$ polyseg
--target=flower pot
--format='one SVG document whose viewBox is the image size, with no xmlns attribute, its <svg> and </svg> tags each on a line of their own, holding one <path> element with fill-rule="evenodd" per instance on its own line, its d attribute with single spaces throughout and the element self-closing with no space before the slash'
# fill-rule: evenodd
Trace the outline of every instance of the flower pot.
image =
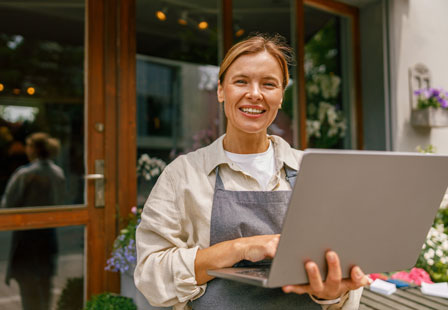
<svg viewBox="0 0 448 310">
<path fill-rule="evenodd" d="M 120 294 L 123 296 L 132 298 L 134 302 L 137 306 L 138 310 L 155 310 L 172 309 L 170 308 L 157 307 L 151 306 L 143 295 L 136 287 L 134 283 L 134 277 L 126 273 L 120 273 L 121 285 L 121 289 Z"/>
<path fill-rule="evenodd" d="M 448 109 L 436 108 L 431 107 L 424 109 L 416 109 L 412 110 L 411 115 L 411 125 L 418 127 L 448 127 Z"/>
</svg>

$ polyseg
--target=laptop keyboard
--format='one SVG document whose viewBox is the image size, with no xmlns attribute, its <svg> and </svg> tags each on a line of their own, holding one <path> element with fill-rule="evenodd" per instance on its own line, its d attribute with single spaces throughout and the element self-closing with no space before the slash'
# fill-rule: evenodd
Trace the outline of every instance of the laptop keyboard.
<svg viewBox="0 0 448 310">
<path fill-rule="evenodd" d="M 269 269 L 268 268 L 265 268 L 261 269 L 257 269 L 247 270 L 237 271 L 236 273 L 245 275 L 252 276 L 259 278 L 267 278 L 269 273 Z"/>
</svg>

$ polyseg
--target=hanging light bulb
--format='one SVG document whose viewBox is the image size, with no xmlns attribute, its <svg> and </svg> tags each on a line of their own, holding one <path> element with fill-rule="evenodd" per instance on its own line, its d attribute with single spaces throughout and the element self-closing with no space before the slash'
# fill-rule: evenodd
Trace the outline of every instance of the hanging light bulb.
<svg viewBox="0 0 448 310">
<path fill-rule="evenodd" d="M 156 17 L 161 21 L 165 21 L 167 18 L 167 8 L 165 7 L 160 10 L 156 11 Z"/>
<path fill-rule="evenodd" d="M 186 10 L 182 12 L 178 20 L 178 22 L 179 24 L 184 26 L 188 24 L 187 20 L 188 16 L 188 10 L 187 12 Z"/>
<path fill-rule="evenodd" d="M 206 22 L 204 18 L 201 18 L 199 23 L 198 24 L 198 28 L 202 30 L 204 30 L 208 28 L 208 25 L 207 20 Z"/>
<path fill-rule="evenodd" d="M 0 92 L 4 90 L 4 86 L 1 82 L 0 85 Z"/>
<path fill-rule="evenodd" d="M 34 95 L 35 93 L 35 88 L 33 87 L 28 87 L 27 89 L 27 93 L 30 95 Z"/>
<path fill-rule="evenodd" d="M 235 25 L 235 36 L 237 37 L 241 37 L 245 32 L 245 30 L 238 25 Z"/>
</svg>

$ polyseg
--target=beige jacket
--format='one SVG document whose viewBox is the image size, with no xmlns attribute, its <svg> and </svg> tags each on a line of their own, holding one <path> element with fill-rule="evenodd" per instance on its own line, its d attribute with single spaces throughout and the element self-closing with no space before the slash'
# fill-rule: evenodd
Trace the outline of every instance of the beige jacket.
<svg viewBox="0 0 448 310">
<path fill-rule="evenodd" d="M 135 284 L 152 305 L 166 307 L 173 306 L 173 309 L 188 309 L 187 302 L 203 296 L 207 284 L 199 286 L 195 282 L 194 263 L 197 249 L 210 247 L 210 221 L 216 174 L 214 169 L 220 165 L 220 175 L 226 189 L 240 191 L 258 191 L 262 190 L 255 179 L 247 175 L 224 155 L 222 136 L 209 146 L 179 157 L 166 167 L 152 191 L 144 207 L 141 222 L 137 230 L 137 264 L 134 275 Z M 269 136 L 273 143 L 276 162 L 276 172 L 268 186 L 268 190 L 291 190 L 290 186 L 285 177 L 284 164 L 295 170 L 299 170 L 299 165 L 303 152 L 291 148 L 287 142 L 276 136 Z M 358 308 L 361 290 L 351 292 L 343 305 L 323 306 L 323 309 L 334 309 L 353 310 Z"/>
</svg>

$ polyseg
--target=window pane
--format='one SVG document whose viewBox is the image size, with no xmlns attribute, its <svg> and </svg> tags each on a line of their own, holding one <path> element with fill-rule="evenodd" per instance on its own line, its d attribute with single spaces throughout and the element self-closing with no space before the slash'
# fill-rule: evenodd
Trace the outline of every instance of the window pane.
<svg viewBox="0 0 448 310">
<path fill-rule="evenodd" d="M 305 30 L 306 34 L 305 57 L 306 90 L 307 102 L 307 126 L 308 146 L 318 148 L 351 148 L 350 126 L 351 110 L 351 101 L 349 95 L 350 64 L 348 62 L 348 22 L 345 18 L 313 8 L 305 6 Z"/>
<path fill-rule="evenodd" d="M 217 65 L 218 55 L 217 1 L 196 0 L 192 1 L 183 1 L 137 0 L 137 148 L 139 159 L 144 153 L 152 158 L 156 157 L 168 162 L 178 155 L 205 145 L 219 136 L 219 127 L 222 122 L 222 115 L 216 96 L 218 69 Z M 143 204 L 157 176 L 158 162 L 140 161 L 143 172 L 139 176 L 138 205 Z"/>
<path fill-rule="evenodd" d="M 278 34 L 282 35 L 290 46 L 294 46 L 294 38 L 291 31 L 292 27 L 292 12 L 293 2 L 289 0 L 272 1 L 266 0 L 254 2 L 252 1 L 243 0 L 233 2 L 233 31 L 234 41 L 237 42 L 255 33 L 266 33 L 272 35 Z M 297 103 L 295 96 L 296 90 L 294 80 L 294 67 L 290 66 L 290 82 L 286 89 L 282 105 L 282 109 L 278 111 L 277 117 L 268 129 L 268 133 L 280 136 L 293 146 L 297 146 L 298 138 L 297 139 L 298 122 L 296 109 Z"/>
<path fill-rule="evenodd" d="M 6 310 L 29 309 L 37 310 L 60 309 L 82 309 L 83 305 L 84 283 L 83 279 L 84 273 L 83 269 L 84 263 L 84 226 L 79 226 L 16 231 L 4 231 L 0 233 L 0 309 Z"/>
<path fill-rule="evenodd" d="M 82 0 L 61 1 L 51 0 L 44 2 L 34 0 L 22 1 L 0 0 L 0 193 L 3 197 L 2 207 L 13 208 L 17 207 L 67 204 L 80 204 L 84 202 L 84 108 L 84 18 L 85 6 Z M 54 183 L 58 183 L 58 195 L 49 194 L 41 199 L 24 199 L 25 193 L 54 192 Z M 50 139 L 41 139 L 40 146 L 33 144 L 27 146 L 27 139 L 32 133 L 46 133 Z M 7 183 L 10 192 L 6 191 Z M 19 167 L 23 168 L 18 172 Z"/>
</svg>

